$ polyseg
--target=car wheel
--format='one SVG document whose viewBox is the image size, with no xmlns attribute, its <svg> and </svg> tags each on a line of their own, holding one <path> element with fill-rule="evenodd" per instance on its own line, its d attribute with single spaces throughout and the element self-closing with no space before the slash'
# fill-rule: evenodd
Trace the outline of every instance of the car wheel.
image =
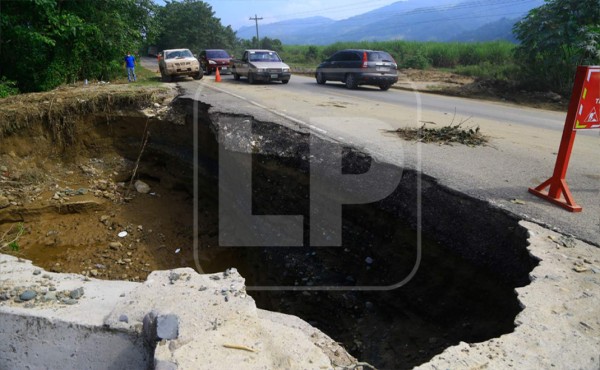
<svg viewBox="0 0 600 370">
<path fill-rule="evenodd" d="M 196 74 L 192 77 L 196 80 L 199 80 L 203 78 L 204 74 L 202 70 L 203 69 L 200 69 L 197 74 Z"/>
<path fill-rule="evenodd" d="M 387 91 L 390 87 L 390 85 L 388 84 L 383 84 L 385 85 L 381 85 L 379 86 L 382 91 Z"/>
<path fill-rule="evenodd" d="M 255 80 L 254 79 L 254 75 L 252 73 L 248 73 L 248 81 L 250 84 L 254 84 Z"/>
<path fill-rule="evenodd" d="M 316 82 L 319 84 L 325 84 L 326 82 L 326 80 L 321 72 L 318 72 L 316 76 Z"/>
<path fill-rule="evenodd" d="M 282 84 L 287 84 L 289 81 L 289 79 L 284 79 L 286 80 L 281 80 Z"/>
<path fill-rule="evenodd" d="M 172 82 L 172 76 L 166 75 L 161 69 L 161 80 L 164 82 Z"/>
<path fill-rule="evenodd" d="M 205 71 L 205 73 L 208 77 L 209 74 L 210 76 L 212 72 L 210 68 L 207 67 Z"/>
<path fill-rule="evenodd" d="M 346 77 L 345 83 L 347 88 L 350 89 L 356 89 L 358 86 L 355 76 L 352 74 L 348 74 Z"/>
</svg>

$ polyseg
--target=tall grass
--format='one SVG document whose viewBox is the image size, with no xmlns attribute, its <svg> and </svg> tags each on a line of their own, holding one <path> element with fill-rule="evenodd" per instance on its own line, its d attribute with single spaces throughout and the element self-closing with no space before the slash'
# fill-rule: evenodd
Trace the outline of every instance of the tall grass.
<svg viewBox="0 0 600 370">
<path fill-rule="evenodd" d="M 515 62 L 513 55 L 516 45 L 506 41 L 467 43 L 454 42 L 450 43 L 434 42 L 399 41 L 363 41 L 361 42 L 338 42 L 327 46 L 299 45 L 286 45 L 280 54 L 286 61 L 292 64 L 304 65 L 317 64 L 339 50 L 346 49 L 361 49 L 382 50 L 386 51 L 392 55 L 400 68 L 409 68 L 424 69 L 429 67 L 449 69 L 455 72 L 472 76 L 505 79 L 509 77 L 516 71 Z"/>
</svg>

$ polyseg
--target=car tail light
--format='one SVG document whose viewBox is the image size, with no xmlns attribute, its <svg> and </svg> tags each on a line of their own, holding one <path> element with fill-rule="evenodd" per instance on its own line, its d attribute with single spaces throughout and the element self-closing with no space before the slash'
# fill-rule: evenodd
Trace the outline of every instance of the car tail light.
<svg viewBox="0 0 600 370">
<path fill-rule="evenodd" d="M 363 52 L 362 64 L 362 68 L 366 68 L 368 67 L 368 63 L 367 52 Z"/>
</svg>

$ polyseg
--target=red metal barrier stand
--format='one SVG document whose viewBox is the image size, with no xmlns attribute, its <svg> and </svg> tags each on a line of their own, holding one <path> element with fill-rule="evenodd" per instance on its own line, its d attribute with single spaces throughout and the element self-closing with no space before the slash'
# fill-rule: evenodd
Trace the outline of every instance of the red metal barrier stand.
<svg viewBox="0 0 600 370">
<path fill-rule="evenodd" d="M 596 110 L 596 101 L 599 88 L 596 84 L 597 76 L 593 79 L 590 78 L 593 72 L 600 74 L 598 67 L 578 66 L 573 89 L 560 146 L 555 165 L 553 176 L 535 188 L 529 188 L 529 192 L 539 197 L 549 201 L 572 212 L 582 212 L 582 207 L 576 204 L 573 198 L 565 179 L 572 150 L 576 134 L 576 129 L 596 128 L 598 122 L 590 118 L 582 118 L 582 113 L 590 111 L 587 117 L 591 117 Z M 549 187 L 547 193 L 543 190 Z M 586 119 L 591 121 L 586 123 Z"/>
</svg>

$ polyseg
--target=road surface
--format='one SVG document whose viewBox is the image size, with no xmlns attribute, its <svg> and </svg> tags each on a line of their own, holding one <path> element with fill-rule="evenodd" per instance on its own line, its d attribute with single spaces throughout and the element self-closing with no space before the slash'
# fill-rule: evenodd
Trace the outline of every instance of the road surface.
<svg viewBox="0 0 600 370">
<path fill-rule="evenodd" d="M 187 95 L 198 98 L 218 110 L 244 114 L 261 115 L 361 148 L 380 160 L 419 170 L 438 179 L 441 184 L 478 198 L 484 199 L 521 217 L 600 246 L 600 162 L 598 156 L 600 149 L 599 130 L 586 130 L 578 132 L 567 176 L 567 181 L 575 199 L 584 208 L 582 213 L 571 213 L 527 193 L 527 188 L 537 186 L 552 175 L 564 123 L 566 113 L 522 107 L 514 105 L 390 89 L 385 92 L 373 87 L 362 87 L 356 90 L 348 90 L 339 82 L 317 85 L 314 78 L 294 75 L 289 84 L 271 83 L 250 85 L 244 78 L 236 82 L 231 75 L 224 75 L 220 83 L 215 82 L 214 76 L 205 76 L 201 81 L 183 80 L 179 82 Z M 482 133 L 490 138 L 489 146 L 469 147 L 462 145 L 419 144 L 402 140 L 388 131 L 403 127 L 417 127 L 426 122 L 430 128 L 464 121 L 466 127 L 480 127 Z"/>
</svg>

